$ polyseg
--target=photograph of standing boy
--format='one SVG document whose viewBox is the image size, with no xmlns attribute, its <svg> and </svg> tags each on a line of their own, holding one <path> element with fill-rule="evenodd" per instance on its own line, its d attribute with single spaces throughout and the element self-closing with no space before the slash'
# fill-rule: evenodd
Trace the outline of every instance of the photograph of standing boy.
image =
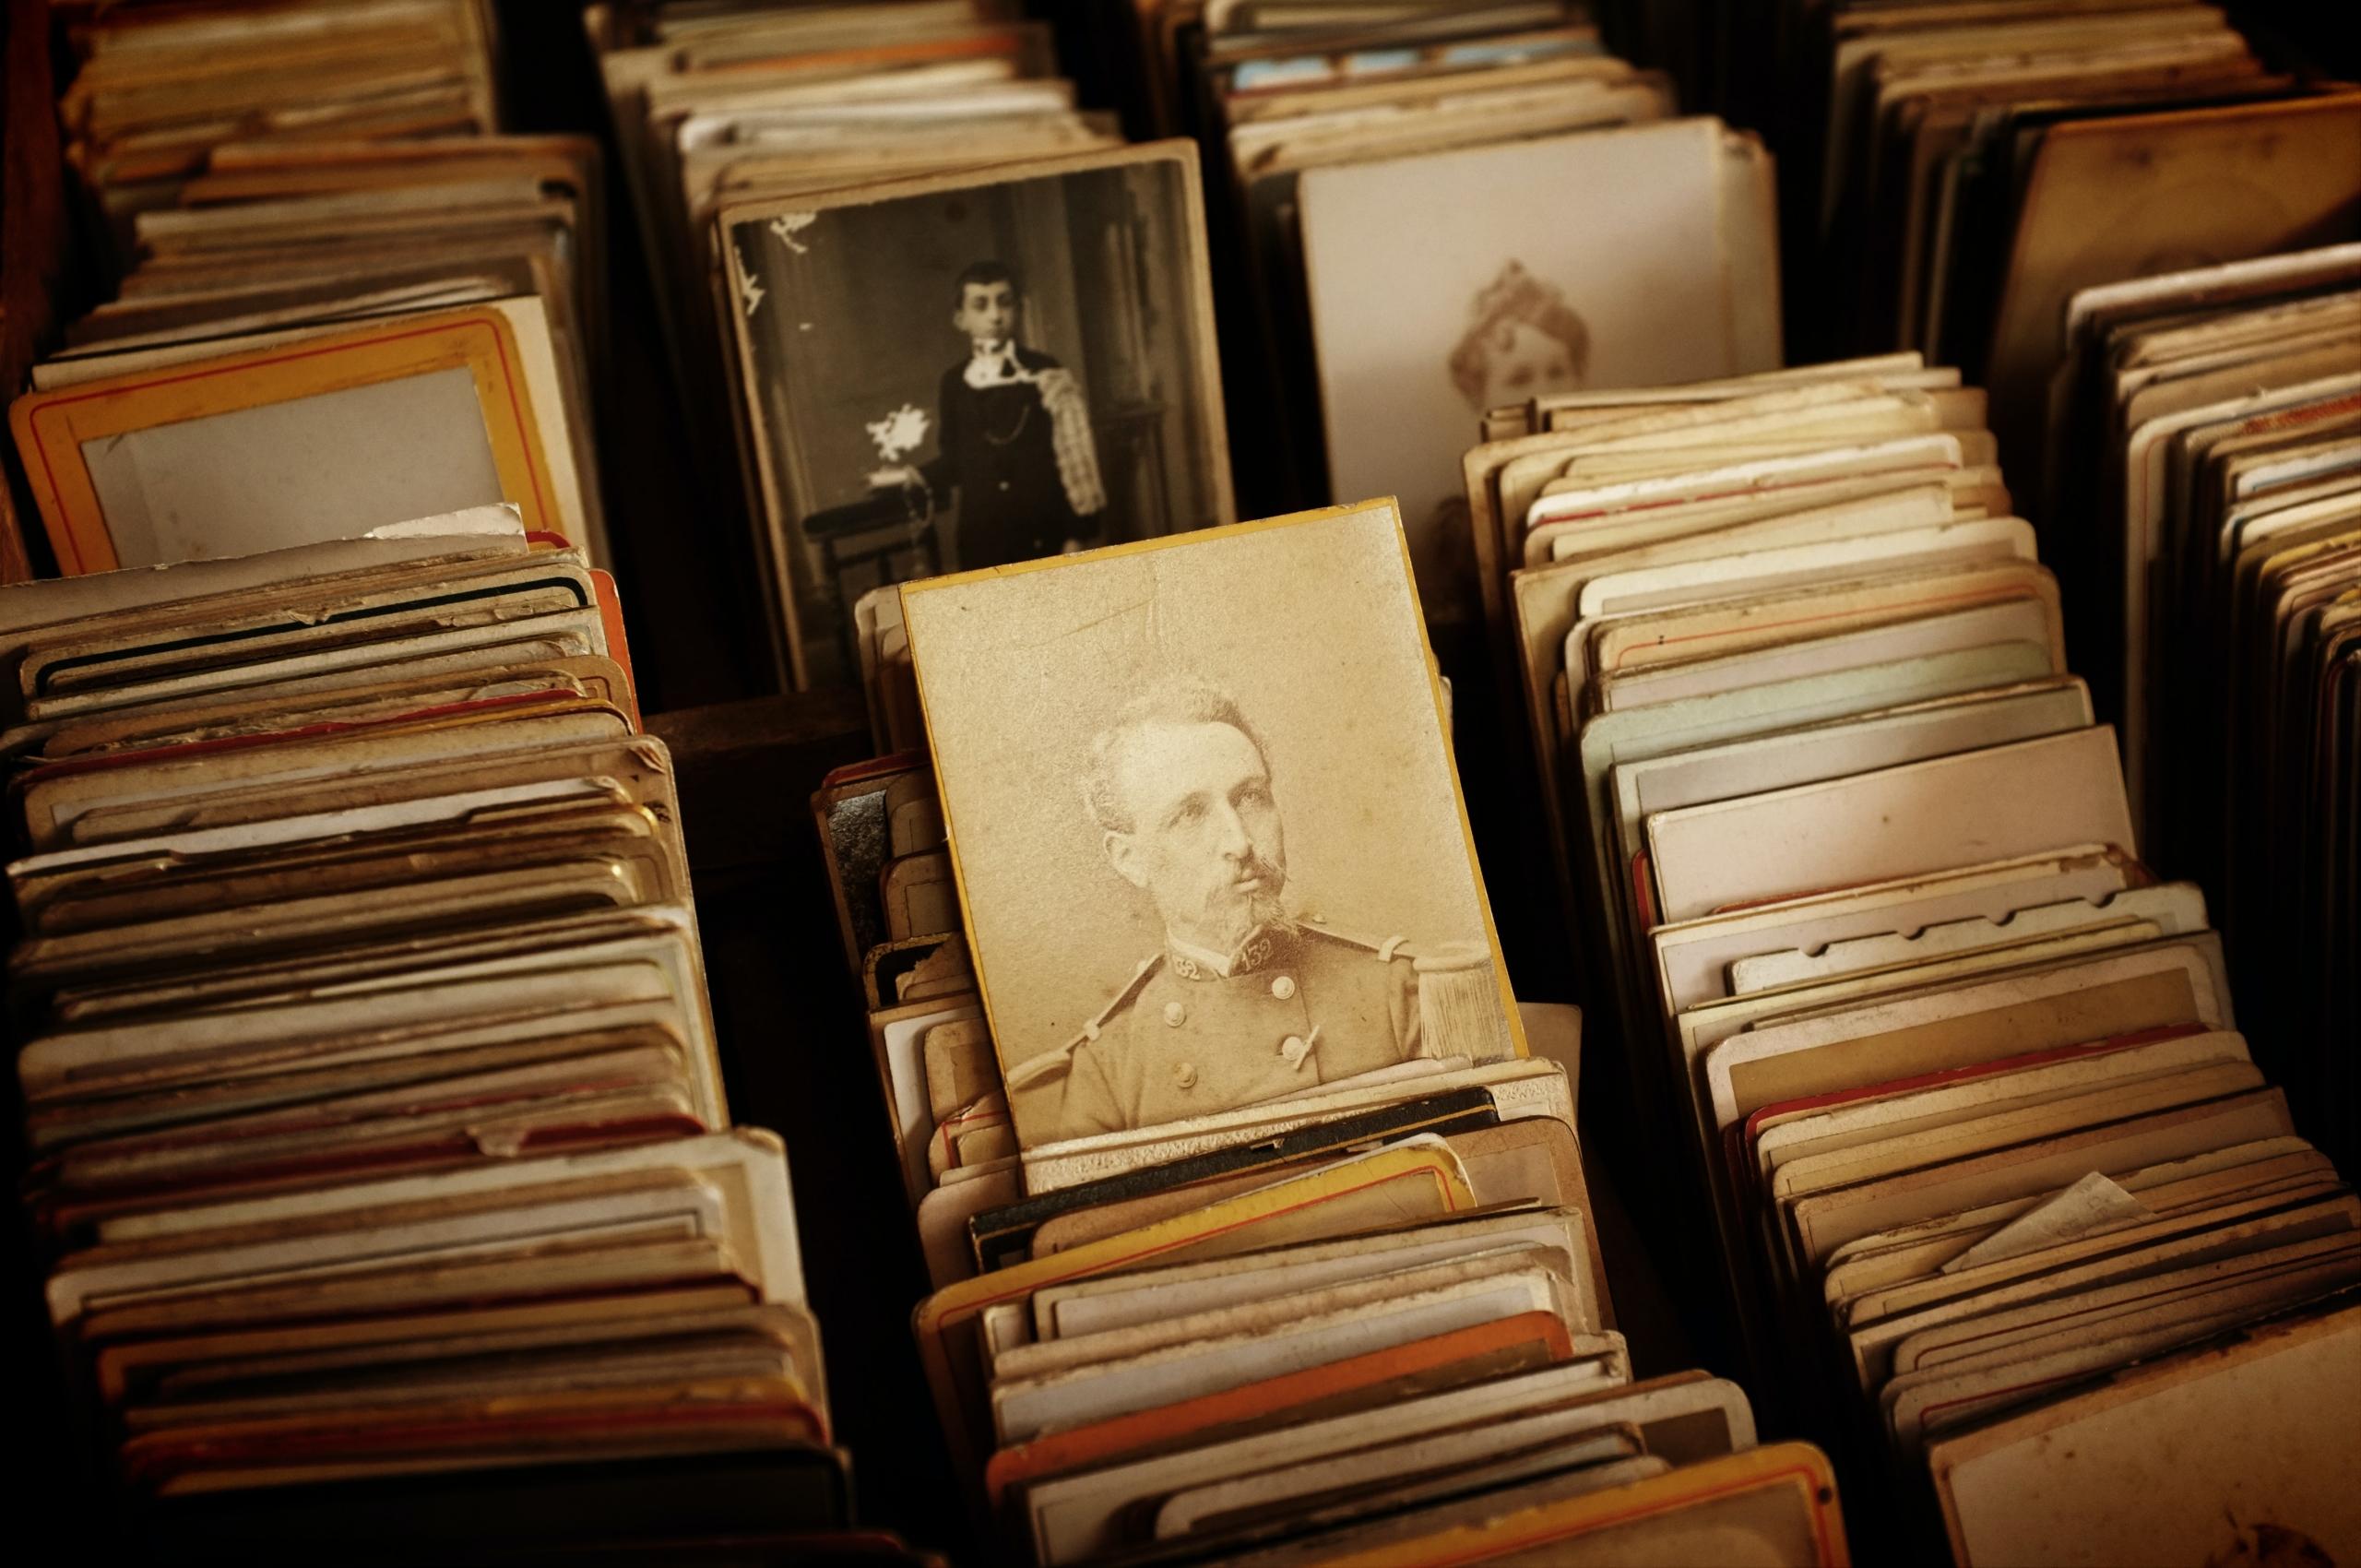
<svg viewBox="0 0 2361 1568">
<path fill-rule="evenodd" d="M 975 570 L 1076 550 L 1100 535 L 1106 504 L 1086 401 L 1074 374 L 1052 357 L 1016 342 L 1022 309 L 1018 282 L 1005 263 L 982 259 L 965 267 L 955 281 L 952 325 L 969 339 L 970 357 L 944 371 L 940 383 L 936 456 L 924 465 L 887 467 L 867 476 L 872 488 L 925 487 L 939 507 L 957 499 L 955 567 Z"/>
</svg>

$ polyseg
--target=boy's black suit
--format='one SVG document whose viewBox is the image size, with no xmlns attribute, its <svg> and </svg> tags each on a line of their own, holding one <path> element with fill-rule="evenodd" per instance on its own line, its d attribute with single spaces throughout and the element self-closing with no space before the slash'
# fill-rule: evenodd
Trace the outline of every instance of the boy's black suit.
<svg viewBox="0 0 2361 1568">
<path fill-rule="evenodd" d="M 938 455 L 919 469 L 940 504 L 959 493 L 958 568 L 968 569 L 1004 564 L 1057 553 L 1070 537 L 1088 541 L 1097 533 L 1100 517 L 1077 517 L 1062 484 L 1053 442 L 1052 422 L 1038 388 L 1024 382 L 975 388 L 966 382 L 968 361 L 944 371 L 939 389 Z M 1060 368 L 1054 357 L 1020 346 L 1014 350 L 1019 365 L 1031 374 Z"/>
</svg>

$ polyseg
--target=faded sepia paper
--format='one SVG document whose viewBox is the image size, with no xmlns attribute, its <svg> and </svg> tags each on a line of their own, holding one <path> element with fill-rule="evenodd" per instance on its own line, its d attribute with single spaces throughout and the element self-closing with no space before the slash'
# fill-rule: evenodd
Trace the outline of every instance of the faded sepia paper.
<svg viewBox="0 0 2361 1568">
<path fill-rule="evenodd" d="M 1097 1062 L 1086 1075 L 1122 1105 L 1060 1125 L 1018 1096 L 1023 1144 L 1226 1110 L 1366 1070 L 1390 1049 L 1419 1055 L 1420 965 L 1489 973 L 1478 990 L 1423 980 L 1433 995 L 1478 996 L 1498 1054 L 1520 1053 L 1394 507 L 1378 503 L 911 586 L 904 601 L 975 957 L 1000 1053 L 1015 1087 L 1064 1064 L 1019 1071 L 1046 1053 Z M 1218 773 L 1210 804 L 1160 796 L 1199 768 Z M 1156 822 L 1126 815 L 1155 795 Z"/>
</svg>

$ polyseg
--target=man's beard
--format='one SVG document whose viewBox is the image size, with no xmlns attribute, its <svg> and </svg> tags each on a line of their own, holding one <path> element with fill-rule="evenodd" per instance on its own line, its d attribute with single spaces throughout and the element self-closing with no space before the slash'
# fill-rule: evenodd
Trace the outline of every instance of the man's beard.
<svg viewBox="0 0 2361 1568">
<path fill-rule="evenodd" d="M 1235 881 L 1212 891 L 1207 897 L 1202 930 L 1214 938 L 1216 951 L 1233 952 L 1259 929 L 1283 918 L 1280 896 L 1285 883 L 1285 872 L 1268 861 L 1257 858 L 1240 869 L 1244 876 L 1258 879 L 1262 885 L 1255 891 L 1242 897 L 1237 893 Z"/>
</svg>

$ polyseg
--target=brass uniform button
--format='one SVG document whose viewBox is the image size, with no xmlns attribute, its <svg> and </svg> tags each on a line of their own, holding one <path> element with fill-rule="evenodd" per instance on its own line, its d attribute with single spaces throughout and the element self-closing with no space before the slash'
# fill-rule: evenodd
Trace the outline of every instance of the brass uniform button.
<svg viewBox="0 0 2361 1568">
<path fill-rule="evenodd" d="M 1273 980 L 1270 986 L 1271 995 L 1281 1001 L 1290 1000 L 1297 994 L 1298 985 L 1290 976 L 1279 975 Z"/>
<path fill-rule="evenodd" d="M 1187 1009 L 1181 1002 L 1175 1000 L 1165 1004 L 1162 1012 L 1163 1020 L 1168 1026 L 1177 1028 L 1185 1022 L 1187 1016 Z"/>
<path fill-rule="evenodd" d="M 1286 1057 L 1291 1066 L 1299 1066 L 1311 1048 L 1303 1037 L 1289 1034 L 1281 1043 L 1281 1054 Z"/>
<path fill-rule="evenodd" d="M 1174 1078 L 1177 1085 L 1180 1089 L 1185 1090 L 1192 1088 L 1197 1080 L 1197 1073 L 1192 1063 L 1182 1062 L 1175 1065 Z"/>
</svg>

